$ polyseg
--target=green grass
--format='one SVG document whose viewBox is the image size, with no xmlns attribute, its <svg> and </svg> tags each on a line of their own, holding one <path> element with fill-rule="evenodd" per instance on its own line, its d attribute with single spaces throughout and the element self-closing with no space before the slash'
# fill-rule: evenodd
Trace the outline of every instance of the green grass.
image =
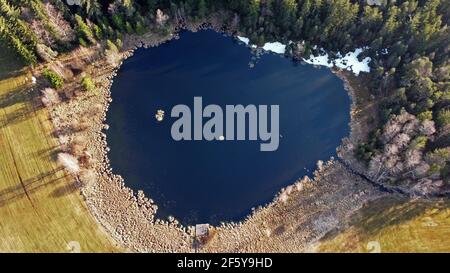
<svg viewBox="0 0 450 273">
<path fill-rule="evenodd" d="M 381 252 L 450 252 L 450 200 L 410 200 L 391 197 L 387 197 L 371 202 L 367 206 L 360 210 L 353 216 L 350 227 L 342 231 L 335 232 L 324 239 L 318 247 L 318 251 L 325 252 L 370 252 L 374 251 L 373 245 L 379 245 Z"/>
<path fill-rule="evenodd" d="M 55 162 L 55 154 L 58 148 L 56 139 L 52 137 L 53 128 L 47 110 L 39 107 L 35 104 L 36 97 L 30 93 L 31 76 L 25 72 L 15 73 L 7 72 L 7 67 L 18 68 L 12 62 L 10 66 L 2 62 L 0 73 L 0 202 L 0 252 L 67 252 L 71 250 L 70 242 L 78 242 L 82 252 L 111 252 L 120 251 L 99 226 L 88 210 L 79 191 L 75 186 L 74 179 L 66 174 Z M 0 57 L 0 60 L 11 62 L 10 58 Z"/>
</svg>

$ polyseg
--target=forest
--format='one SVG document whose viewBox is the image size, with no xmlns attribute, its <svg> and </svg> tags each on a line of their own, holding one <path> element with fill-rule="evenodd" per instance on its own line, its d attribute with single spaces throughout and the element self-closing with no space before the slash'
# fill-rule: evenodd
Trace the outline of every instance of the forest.
<svg viewBox="0 0 450 273">
<path fill-rule="evenodd" d="M 365 163 L 369 176 L 380 182 L 398 184 L 410 184 L 426 192 L 435 186 L 450 185 L 450 28 L 450 0 L 382 0 L 378 1 L 352 0 L 45 0 L 0 0 L 0 42 L 13 50 L 25 65 L 33 66 L 53 60 L 59 54 L 80 46 L 85 47 L 100 43 L 113 50 L 121 50 L 124 35 L 141 35 L 149 31 L 170 32 L 169 25 L 182 21 L 207 22 L 212 16 L 220 16 L 230 29 L 236 29 L 256 44 L 261 45 L 268 41 L 293 42 L 289 45 L 288 52 L 296 57 L 309 56 L 322 48 L 332 56 L 338 52 L 347 52 L 361 47 L 366 49 L 360 58 L 371 57 L 371 71 L 368 75 L 371 94 L 379 101 L 379 115 L 376 127 L 356 149 L 355 156 Z"/>
</svg>

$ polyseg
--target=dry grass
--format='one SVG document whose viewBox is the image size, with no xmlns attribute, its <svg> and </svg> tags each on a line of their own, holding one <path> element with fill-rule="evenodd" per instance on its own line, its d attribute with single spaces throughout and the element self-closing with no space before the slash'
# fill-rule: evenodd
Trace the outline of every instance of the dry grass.
<svg viewBox="0 0 450 273">
<path fill-rule="evenodd" d="M 372 202 L 358 212 L 353 218 L 350 227 L 341 232 L 330 234 L 327 238 L 322 241 L 317 250 L 324 252 L 370 252 L 377 251 L 377 245 L 380 252 L 450 252 L 450 200 L 409 200 L 391 197 L 387 197 Z"/>
<path fill-rule="evenodd" d="M 30 75 L 23 74 L 14 76 L 10 73 L 2 73 L 6 65 L 2 64 L 0 84 L 0 252 L 63 252 L 74 251 L 73 247 L 79 244 L 82 252 L 114 252 L 119 250 L 98 225 L 87 209 L 72 177 L 68 176 L 56 163 L 57 141 L 51 134 L 53 129 L 46 109 L 40 108 L 34 103 L 35 99 L 30 92 Z"/>
</svg>

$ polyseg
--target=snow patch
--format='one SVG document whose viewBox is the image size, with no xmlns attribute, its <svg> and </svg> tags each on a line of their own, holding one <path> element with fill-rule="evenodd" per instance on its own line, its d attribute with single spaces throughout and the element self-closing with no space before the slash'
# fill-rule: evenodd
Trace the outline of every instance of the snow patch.
<svg viewBox="0 0 450 273">
<path fill-rule="evenodd" d="M 265 43 L 263 47 L 262 47 L 264 50 L 273 52 L 279 54 L 284 54 L 287 46 L 279 42 L 271 42 L 273 43 L 267 42 L 269 43 Z M 246 45 L 251 47 L 252 48 L 257 48 L 257 45 L 251 44 L 250 43 L 250 39 L 245 37 L 239 36 L 237 36 L 237 39 L 242 42 Z"/>
<path fill-rule="evenodd" d="M 329 55 L 326 53 L 316 56 L 312 55 L 307 59 L 302 59 L 307 63 L 315 65 L 318 65 L 330 67 L 330 68 L 335 67 L 348 70 L 353 72 L 354 74 L 359 75 L 360 72 L 370 72 L 369 64 L 372 58 L 367 57 L 360 61 L 358 60 L 358 56 L 362 53 L 363 49 L 359 48 L 352 52 L 348 52 L 343 58 L 340 52 L 336 54 L 339 58 L 332 60 L 329 59 Z"/>
<path fill-rule="evenodd" d="M 237 35 L 237 39 L 244 43 L 244 44 L 249 45 L 250 41 L 249 38 L 238 36 Z"/>
<path fill-rule="evenodd" d="M 271 43 L 265 43 L 265 44 L 262 48 L 267 51 L 270 51 L 279 54 L 284 54 L 286 50 L 286 45 L 283 44 L 279 42 L 275 42 Z"/>
<path fill-rule="evenodd" d="M 302 59 L 309 64 L 325 66 L 330 68 L 335 67 L 348 70 L 353 72 L 354 74 L 359 75 L 360 72 L 370 72 L 369 64 L 372 58 L 368 57 L 359 62 L 358 57 L 366 48 L 357 48 L 352 52 L 348 52 L 343 58 L 340 52 L 336 54 L 338 58 L 330 60 L 329 55 L 326 53 L 316 56 L 312 55 L 307 59 Z M 264 44 L 262 48 L 263 50 L 273 52 L 277 54 L 285 54 L 286 50 L 286 45 L 279 42 L 269 42 Z M 250 44 L 250 39 L 242 36 L 237 36 L 237 39 L 244 43 L 252 48 L 257 48 L 257 46 Z M 312 48 L 317 50 L 317 45 Z M 292 44 L 292 41 L 288 42 Z"/>
</svg>

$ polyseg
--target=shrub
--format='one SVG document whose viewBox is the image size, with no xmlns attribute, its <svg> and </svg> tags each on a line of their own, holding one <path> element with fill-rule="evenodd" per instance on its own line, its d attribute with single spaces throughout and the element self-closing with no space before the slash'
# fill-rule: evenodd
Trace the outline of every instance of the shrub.
<svg viewBox="0 0 450 273">
<path fill-rule="evenodd" d="M 64 82 L 64 81 L 61 76 L 58 75 L 58 74 L 53 71 L 49 69 L 45 69 L 43 73 L 44 77 L 49 81 L 51 87 L 57 89 L 61 88 L 63 86 Z"/>
<path fill-rule="evenodd" d="M 362 143 L 364 144 L 359 144 L 356 151 L 356 157 L 361 160 L 367 163 L 369 162 L 372 157 L 374 153 L 374 151 L 373 147 L 372 147 L 366 143 Z"/>
<path fill-rule="evenodd" d="M 428 120 L 432 120 L 432 111 L 428 110 L 423 112 L 422 112 L 417 115 L 417 118 L 421 121 Z"/>
<path fill-rule="evenodd" d="M 98 25 L 94 24 L 93 26 L 93 30 L 96 38 L 100 40 L 102 40 L 104 35 L 103 36 L 103 32 L 102 27 L 101 29 Z"/>
<path fill-rule="evenodd" d="M 421 149 L 425 148 L 425 147 L 427 143 L 428 139 L 426 136 L 418 136 L 411 142 L 410 147 L 413 149 Z"/>
<path fill-rule="evenodd" d="M 87 47 L 88 45 L 86 41 L 85 39 L 84 41 L 84 39 L 80 37 L 79 39 L 78 37 L 79 44 L 84 47 Z"/>
<path fill-rule="evenodd" d="M 90 42 L 90 43 L 94 43 L 95 42 L 94 35 L 92 31 L 89 27 L 83 20 L 79 15 L 75 15 L 75 19 L 77 24 L 77 31 L 79 38 L 82 38 Z"/>
<path fill-rule="evenodd" d="M 86 76 L 84 77 L 83 77 L 81 82 L 82 86 L 85 91 L 93 91 L 95 88 L 95 86 L 91 78 L 92 77 Z"/>
<path fill-rule="evenodd" d="M 117 47 L 112 41 L 108 39 L 106 42 L 107 44 L 108 49 L 115 52 L 118 52 L 118 48 Z"/>
<path fill-rule="evenodd" d="M 443 148 L 439 148 L 434 150 L 430 153 L 430 156 L 439 158 L 443 160 L 444 161 L 450 160 L 450 153 L 447 149 Z"/>
<path fill-rule="evenodd" d="M 370 132 L 368 138 L 367 142 L 362 142 L 364 143 L 359 144 L 355 152 L 356 157 L 366 163 L 368 163 L 376 152 L 378 150 L 382 149 L 383 145 L 378 137 L 382 134 L 380 129 L 376 129 L 376 130 Z"/>
<path fill-rule="evenodd" d="M 133 28 L 130 22 L 127 21 L 125 24 L 126 32 L 130 34 L 134 32 Z"/>
<path fill-rule="evenodd" d="M 143 35 L 145 33 L 145 29 L 144 25 L 140 22 L 137 22 L 136 25 L 136 33 L 139 35 Z"/>
<path fill-rule="evenodd" d="M 122 48 L 123 44 L 122 40 L 118 38 L 117 40 L 116 38 L 116 42 L 115 45 L 116 45 L 118 49 Z"/>
<path fill-rule="evenodd" d="M 439 126 L 443 127 L 450 124 L 450 110 L 448 109 L 444 109 L 440 111 L 439 110 L 437 117 L 437 122 Z"/>
<path fill-rule="evenodd" d="M 116 28 L 117 29 L 121 31 L 123 31 L 125 27 L 124 28 L 124 23 L 122 17 L 118 14 L 114 14 L 112 17 L 113 24 Z"/>
</svg>

